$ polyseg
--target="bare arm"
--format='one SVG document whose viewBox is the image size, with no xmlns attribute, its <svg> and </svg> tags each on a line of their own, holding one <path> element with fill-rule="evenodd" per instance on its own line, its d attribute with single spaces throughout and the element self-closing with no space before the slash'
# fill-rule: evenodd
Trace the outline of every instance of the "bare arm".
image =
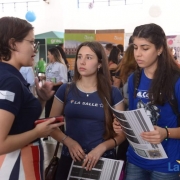
<svg viewBox="0 0 180 180">
<path fill-rule="evenodd" d="M 0 120 L 0 155 L 8 153 L 14 151 L 23 147 L 27 145 L 31 142 L 38 138 L 43 137 L 49 135 L 52 130 L 58 126 L 62 125 L 64 123 L 52 124 L 51 123 L 56 119 L 54 118 L 53 118 L 46 122 L 42 123 L 38 125 L 33 129 L 29 131 L 20 134 L 14 135 L 9 135 L 9 132 L 11 128 L 14 121 L 15 116 L 11 113 L 5 110 L 0 109 L 0 115 L 1 113 Z"/>
<path fill-rule="evenodd" d="M 60 101 L 55 97 L 54 98 L 54 99 L 51 110 L 50 115 L 50 117 L 58 116 L 62 115 L 64 106 L 64 103 Z M 54 130 L 51 134 L 52 137 L 58 141 L 61 142 L 63 138 L 65 135 L 63 132 L 58 129 Z"/>
<path fill-rule="evenodd" d="M 77 160 L 81 161 L 84 158 L 85 154 L 82 148 L 77 141 L 74 140 L 70 137 L 65 138 L 66 136 L 66 134 L 64 134 L 61 130 L 57 129 L 55 129 L 51 134 L 52 137 L 58 141 L 63 143 L 64 144 L 68 147 L 70 154 L 72 158 L 72 159 L 76 161 Z M 50 114 L 51 117 L 56 116 L 58 116 L 62 114 L 63 110 L 64 103 L 60 101 L 55 97 L 53 103 L 52 108 Z M 66 139 L 62 142 L 62 141 L 64 138 Z M 76 153 L 78 152 L 79 154 Z"/>
</svg>

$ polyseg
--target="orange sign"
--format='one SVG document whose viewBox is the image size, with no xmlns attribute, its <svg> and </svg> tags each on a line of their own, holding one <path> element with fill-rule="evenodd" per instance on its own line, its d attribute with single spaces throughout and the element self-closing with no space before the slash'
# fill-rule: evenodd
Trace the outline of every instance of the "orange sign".
<svg viewBox="0 0 180 180">
<path fill-rule="evenodd" d="M 120 30 L 96 30 L 96 41 L 98 41 L 102 44 L 106 44 L 111 43 L 115 45 L 120 44 L 124 45 L 124 30 L 122 29 Z"/>
</svg>

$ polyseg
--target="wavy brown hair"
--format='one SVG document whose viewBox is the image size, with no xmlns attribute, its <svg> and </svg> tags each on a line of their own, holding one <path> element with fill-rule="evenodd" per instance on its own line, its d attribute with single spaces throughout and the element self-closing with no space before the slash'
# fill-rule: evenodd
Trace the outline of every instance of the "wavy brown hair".
<svg viewBox="0 0 180 180">
<path fill-rule="evenodd" d="M 156 49 L 158 50 L 162 48 L 162 52 L 158 57 L 158 61 L 157 68 L 154 74 L 154 75 L 149 91 L 149 97 L 152 103 L 159 105 L 164 105 L 167 101 L 171 100 L 174 93 L 174 86 L 173 81 L 172 81 L 175 74 L 176 74 L 180 75 L 180 71 L 171 54 L 168 48 L 167 43 L 166 36 L 163 30 L 159 25 L 151 23 L 152 24 L 147 24 L 136 27 L 133 33 L 133 39 L 136 37 L 140 38 L 144 38 L 150 42 L 155 45 Z M 137 76 L 135 84 L 135 90 L 138 87 L 141 75 L 141 70 L 139 67 L 137 70 Z"/>
<path fill-rule="evenodd" d="M 32 30 L 33 30 L 33 26 L 25 20 L 19 18 L 11 17 L 3 17 L 1 18 L 0 19 L 0 61 L 4 60 L 5 61 L 9 61 L 11 58 L 11 51 L 15 51 L 15 49 L 12 49 L 12 48 L 9 43 L 10 38 L 11 39 L 14 39 L 14 42 L 22 42 L 25 37 L 27 36 L 31 29 Z"/>
<path fill-rule="evenodd" d="M 134 57 L 134 48 L 132 44 L 130 45 L 129 45 L 125 52 L 125 53 L 122 60 L 121 61 L 118 66 L 116 72 L 120 71 L 119 79 L 120 79 L 123 84 L 125 84 L 126 83 L 128 78 L 130 74 L 136 70 L 137 66 L 137 64 Z"/>
<path fill-rule="evenodd" d="M 84 42 L 81 44 L 79 46 L 76 53 L 73 81 L 76 83 L 81 77 L 80 73 L 78 72 L 77 65 L 77 61 L 79 50 L 82 48 L 80 47 L 86 46 L 90 48 L 96 55 L 98 58 L 98 63 L 102 64 L 101 65 L 101 66 L 97 73 L 97 91 L 102 101 L 104 107 L 105 119 L 105 126 L 104 139 L 108 139 L 114 137 L 115 135 L 112 124 L 113 122 L 113 116 L 111 111 L 105 99 L 105 97 L 108 101 L 108 102 L 112 103 L 111 94 L 112 94 L 112 90 L 110 78 L 110 75 L 108 67 L 108 62 L 103 46 L 99 43 L 95 41 L 91 42 Z"/>
</svg>

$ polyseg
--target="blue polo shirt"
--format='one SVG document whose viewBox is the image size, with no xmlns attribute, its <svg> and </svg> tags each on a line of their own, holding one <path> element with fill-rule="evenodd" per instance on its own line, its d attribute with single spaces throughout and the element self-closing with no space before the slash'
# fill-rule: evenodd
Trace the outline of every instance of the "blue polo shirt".
<svg viewBox="0 0 180 180">
<path fill-rule="evenodd" d="M 131 75 L 128 81 L 129 103 L 129 109 L 132 110 L 137 109 L 138 104 L 140 104 L 147 108 L 148 108 L 149 112 L 150 118 L 153 124 L 158 126 L 161 127 L 176 128 L 177 126 L 177 117 L 174 113 L 172 108 L 168 102 L 166 103 L 162 106 L 156 105 L 152 106 L 148 97 L 148 91 L 151 85 L 152 80 L 147 77 L 146 76 L 143 69 L 142 73 L 140 83 L 137 90 L 137 95 L 135 99 L 134 96 L 134 87 L 133 78 L 134 74 Z M 162 141 L 162 145 L 168 157 L 169 158 L 155 160 L 153 159 L 146 159 L 139 156 L 130 145 L 127 154 L 128 161 L 133 164 L 147 170 L 152 170 L 160 172 L 168 173 L 172 173 L 178 171 L 180 171 L 180 167 L 176 160 L 180 160 L 180 139 L 176 139 L 170 138 L 167 141 L 165 140 Z M 177 80 L 175 87 L 175 94 L 178 104 L 178 108 L 180 113 L 180 79 Z"/>
<path fill-rule="evenodd" d="M 103 106 L 102 101 L 97 92 L 97 91 L 91 93 L 87 93 L 83 92 L 74 85 L 72 86 L 68 92 L 68 94 L 66 98 L 66 104 L 64 110 L 65 115 L 66 119 L 66 134 L 73 139 L 79 143 L 83 149 L 85 153 L 89 152 L 98 145 L 104 141 L 103 135 L 105 131 L 105 115 Z M 112 87 L 112 106 L 115 106 L 123 101 L 122 95 L 118 89 L 114 87 Z M 63 84 L 58 90 L 56 93 L 55 97 L 61 101 L 62 102 L 64 102 L 64 97 L 67 84 Z M 70 156 L 67 146 L 63 146 L 62 154 L 66 156 Z M 114 150 L 110 150 L 103 155 L 104 157 L 108 157 L 112 155 Z"/>
<path fill-rule="evenodd" d="M 30 91 L 28 87 L 29 85 L 25 80 L 19 71 L 13 66 L 9 65 L 10 64 L 0 62 L 0 109 L 2 109 L 14 114 L 15 118 L 9 133 L 9 135 L 13 135 L 23 133 L 27 131 L 32 130 L 34 127 L 34 121 L 38 119 L 41 113 L 42 109 L 40 102 L 34 96 Z M 8 121 L 8 119 L 4 117 L 4 120 Z"/>
</svg>

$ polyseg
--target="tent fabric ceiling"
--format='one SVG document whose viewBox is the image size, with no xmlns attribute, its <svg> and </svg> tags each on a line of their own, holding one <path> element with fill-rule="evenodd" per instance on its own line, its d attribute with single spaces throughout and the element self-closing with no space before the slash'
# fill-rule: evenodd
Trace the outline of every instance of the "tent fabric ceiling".
<svg viewBox="0 0 180 180">
<path fill-rule="evenodd" d="M 51 32 L 47 32 L 40 34 L 35 35 L 35 39 L 39 39 L 54 38 L 64 38 L 64 33 L 56 31 L 49 31 Z"/>
</svg>

